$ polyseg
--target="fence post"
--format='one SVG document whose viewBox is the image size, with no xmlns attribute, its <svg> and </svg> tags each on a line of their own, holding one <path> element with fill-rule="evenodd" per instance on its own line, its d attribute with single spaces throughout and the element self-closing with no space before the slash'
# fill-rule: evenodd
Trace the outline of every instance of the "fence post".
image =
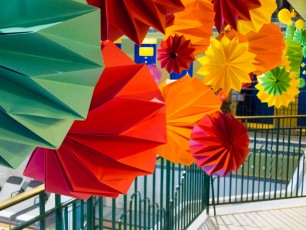
<svg viewBox="0 0 306 230">
<path fill-rule="evenodd" d="M 166 201 L 165 218 L 165 222 L 164 229 L 166 230 L 170 230 L 171 223 L 170 225 L 171 219 L 170 213 L 171 215 L 170 208 L 170 193 L 171 195 L 170 186 L 171 184 L 170 177 L 171 179 L 170 174 L 171 162 L 167 160 L 166 161 Z"/>
<path fill-rule="evenodd" d="M 55 194 L 55 201 L 56 211 L 55 215 L 56 221 L 55 221 L 56 226 L 56 230 L 62 230 L 63 224 L 62 210 L 61 203 L 61 196 L 57 194 Z"/>
<path fill-rule="evenodd" d="M 204 172 L 203 171 L 204 175 L 203 177 L 204 181 L 204 186 L 202 200 L 202 209 L 203 211 L 206 207 L 206 212 L 208 216 L 209 214 L 209 201 L 210 193 L 209 195 L 210 191 L 210 176 L 209 176 Z M 213 184 L 212 185 L 213 187 Z"/>
<path fill-rule="evenodd" d="M 90 197 L 87 201 L 87 229 L 94 229 L 94 223 L 93 208 L 93 197 Z"/>
<path fill-rule="evenodd" d="M 44 191 L 42 192 L 40 192 L 39 195 L 39 208 L 40 214 L 41 216 L 45 216 L 45 197 L 46 199 L 45 195 L 46 195 Z M 40 230 L 44 230 L 45 228 L 45 218 L 42 218 L 40 221 Z"/>
</svg>

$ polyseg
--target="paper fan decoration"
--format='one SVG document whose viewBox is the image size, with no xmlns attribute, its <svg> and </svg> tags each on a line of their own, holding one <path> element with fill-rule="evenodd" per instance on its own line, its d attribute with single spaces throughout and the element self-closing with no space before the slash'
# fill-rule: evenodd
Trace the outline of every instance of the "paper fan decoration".
<svg viewBox="0 0 306 230">
<path fill-rule="evenodd" d="M 234 0 L 213 0 L 214 5 L 214 9 L 216 13 L 215 18 L 215 26 L 219 33 L 224 30 L 224 28 L 228 25 L 237 30 L 237 27 L 238 19 L 243 20 L 251 20 L 250 11 L 251 9 L 255 9 L 261 6 L 261 2 L 258 0 L 242 0 L 238 1 Z"/>
<path fill-rule="evenodd" d="M 210 43 L 210 38 L 212 35 L 212 30 L 214 23 L 214 19 L 215 13 L 213 8 L 213 4 L 208 0 L 181 0 L 185 6 L 185 10 L 178 12 L 174 14 L 175 18 L 172 26 L 166 28 L 166 33 L 165 38 L 169 37 L 170 35 L 174 36 L 175 34 L 182 35 L 188 40 L 190 40 L 192 45 L 195 49 L 194 54 L 197 55 L 205 51 Z"/>
<path fill-rule="evenodd" d="M 254 65 L 256 65 L 257 70 L 253 72 L 257 75 L 262 74 L 278 66 L 281 61 L 282 57 L 282 52 L 285 47 L 284 37 L 281 31 L 280 27 L 279 27 L 273 23 L 265 24 L 257 33 L 253 32 L 250 32 L 246 34 L 247 39 L 249 43 L 249 52 L 256 54 Z"/>
<path fill-rule="evenodd" d="M 185 165 L 190 165 L 194 161 L 189 150 L 189 140 L 192 129 L 195 123 L 201 119 L 206 114 L 211 113 L 221 108 L 221 102 L 210 88 L 203 84 L 199 79 L 191 77 L 187 75 L 178 80 L 163 87 L 162 92 L 166 103 L 167 127 L 167 144 L 158 147 L 158 154 L 170 161 L 176 163 L 181 163 Z"/>
<path fill-rule="evenodd" d="M 291 73 L 286 71 L 284 67 L 278 67 L 258 77 L 257 75 L 258 83 L 255 87 L 259 90 L 257 97 L 263 102 L 268 103 L 268 106 L 274 106 L 279 109 L 282 106 L 288 106 L 290 102 L 295 102 L 295 97 L 299 92 L 298 88 L 299 82 L 295 77 L 290 75 L 295 75 L 295 73 Z"/>
<path fill-rule="evenodd" d="M 156 153 L 156 147 L 166 142 L 166 124 L 165 105 L 160 91 L 145 64 L 136 64 L 112 43 L 107 43 L 103 50 L 103 55 L 106 67 L 95 89 L 87 119 L 83 121 L 75 121 L 59 150 L 37 149 L 29 162 L 24 174 L 44 182 L 48 191 L 85 199 L 89 196 L 96 195 L 115 197 L 122 193 L 126 193 L 135 176 L 153 173 L 155 167 Z M 35 161 L 43 162 L 37 165 Z"/>
<path fill-rule="evenodd" d="M 294 31 L 293 40 L 299 43 L 303 46 L 306 46 L 306 29 L 297 29 Z"/>
<path fill-rule="evenodd" d="M 36 146 L 55 148 L 59 147 L 72 124 L 75 119 L 81 120 L 86 118 L 93 91 L 103 68 L 100 46 L 99 23 L 94 21 L 99 20 L 99 10 L 94 7 L 71 0 L 54 0 L 36 1 L 24 0 L 22 5 L 19 0 L 11 0 L 9 4 L 5 4 L 1 9 L 0 20 L 0 50 L 1 56 L 0 77 L 1 81 L 0 88 L 0 120 L 1 124 L 0 133 L 0 163 L 10 167 L 17 167 Z M 82 28 L 82 33 L 77 32 Z"/>
<path fill-rule="evenodd" d="M 273 13 L 277 8 L 276 1 L 274 0 L 259 0 L 261 6 L 257 8 L 254 8 L 250 10 L 250 16 L 251 20 L 239 20 L 238 27 L 238 31 L 243 34 L 245 34 L 251 31 L 258 32 L 264 24 L 268 24 L 271 22 L 271 18 Z"/>
<path fill-rule="evenodd" d="M 302 50 L 300 43 L 297 42 L 288 38 L 284 40 L 286 41 L 287 49 L 286 56 L 287 56 L 290 63 L 290 72 L 294 72 L 299 73 L 300 71 L 300 67 L 302 60 L 303 57 Z"/>
<path fill-rule="evenodd" d="M 288 38 L 293 39 L 295 30 L 295 27 L 293 26 L 287 26 L 286 29 L 285 38 Z"/>
<path fill-rule="evenodd" d="M 173 13 L 184 10 L 184 6 L 180 0 L 144 0 L 140 1 L 130 0 L 87 0 L 88 4 L 101 8 L 101 34 L 102 40 L 109 40 L 114 41 L 124 35 L 125 35 L 137 44 L 140 45 L 144 39 L 150 27 L 151 27 L 165 34 L 166 22 L 166 16 Z"/>
<path fill-rule="evenodd" d="M 232 89 L 240 92 L 242 83 L 249 83 L 251 82 L 249 74 L 257 69 L 252 63 L 254 62 L 255 54 L 248 52 L 248 48 L 247 43 L 239 43 L 238 39 L 234 37 L 231 41 L 228 37 L 223 36 L 220 41 L 214 38 L 211 42 L 211 46 L 207 50 L 204 57 L 198 59 L 202 66 L 199 70 L 198 73 L 205 76 L 204 81 L 207 85 L 211 85 L 215 91 L 222 89 L 226 95 Z"/>
<path fill-rule="evenodd" d="M 230 114 L 224 114 L 218 111 L 212 114 L 206 115 L 194 126 L 191 136 L 190 145 L 190 150 L 198 166 L 209 175 L 215 174 L 220 176 L 224 176 L 234 170 L 237 170 L 244 162 L 249 152 L 249 148 L 248 147 L 250 142 L 247 131 L 242 122 L 236 119 Z"/>
<path fill-rule="evenodd" d="M 161 42 L 160 48 L 157 49 L 158 56 L 157 60 L 161 63 L 161 68 L 166 68 L 166 70 L 170 73 L 174 72 L 178 74 L 179 74 L 184 70 L 188 70 L 190 66 L 190 63 L 194 61 L 195 60 L 194 55 L 194 53 L 193 53 L 195 49 L 191 47 L 190 40 L 185 40 L 184 36 L 175 35 L 174 37 L 170 36 L 165 40 Z"/>
<path fill-rule="evenodd" d="M 290 11 L 288 9 L 284 8 L 285 9 L 281 9 L 278 13 L 278 20 L 282 23 L 287 24 L 285 25 L 291 26 L 293 22 L 292 20 L 292 16 Z"/>
<path fill-rule="evenodd" d="M 305 21 L 302 19 L 298 19 L 297 21 L 296 19 L 295 25 L 296 29 L 301 30 L 303 29 L 305 25 Z"/>
</svg>

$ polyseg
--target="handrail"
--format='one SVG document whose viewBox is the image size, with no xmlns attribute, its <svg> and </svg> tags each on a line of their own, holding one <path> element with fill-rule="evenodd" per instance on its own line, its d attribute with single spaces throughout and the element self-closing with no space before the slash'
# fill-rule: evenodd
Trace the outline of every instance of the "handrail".
<svg viewBox="0 0 306 230">
<path fill-rule="evenodd" d="M 0 211 L 14 205 L 19 203 L 25 200 L 34 196 L 38 195 L 45 190 L 45 188 L 44 184 L 35 188 L 30 190 L 30 191 L 23 192 L 5 200 L 0 202 Z"/>
<path fill-rule="evenodd" d="M 264 118 L 262 119 L 268 118 L 266 119 L 277 118 L 306 118 L 306 115 L 269 115 L 265 116 L 235 116 L 235 118 L 240 119 L 259 119 Z"/>
</svg>

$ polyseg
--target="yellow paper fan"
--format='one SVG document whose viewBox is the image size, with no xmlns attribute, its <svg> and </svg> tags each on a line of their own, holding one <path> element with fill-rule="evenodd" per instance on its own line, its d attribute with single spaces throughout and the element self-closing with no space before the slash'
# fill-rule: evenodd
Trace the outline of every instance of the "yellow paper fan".
<svg viewBox="0 0 306 230">
<path fill-rule="evenodd" d="M 260 91 L 257 93 L 257 97 L 262 101 L 260 102 L 268 103 L 268 107 L 274 106 L 279 109 L 282 105 L 283 106 L 287 107 L 288 106 L 290 102 L 294 102 L 295 100 L 295 96 L 300 93 L 298 87 L 299 83 L 298 79 L 295 78 L 295 73 L 289 73 L 288 77 L 290 78 L 289 85 L 287 89 L 281 93 L 269 93 L 265 88 L 263 84 L 265 76 L 266 75 L 257 76 L 258 82 L 258 83 L 255 87 Z"/>
<path fill-rule="evenodd" d="M 250 10 L 250 12 L 251 20 L 239 20 L 238 23 L 238 31 L 243 34 L 245 34 L 251 31 L 258 32 L 264 24 L 267 24 L 271 22 L 271 17 L 273 13 L 276 9 L 277 8 L 276 1 L 274 0 L 260 0 L 261 6 L 261 7 Z"/>
<path fill-rule="evenodd" d="M 207 50 L 205 56 L 198 59 L 203 66 L 199 69 L 198 73 L 205 76 L 204 81 L 207 85 L 211 85 L 215 91 L 222 89 L 226 95 L 232 88 L 240 93 L 242 83 L 251 83 L 251 80 L 248 74 L 256 70 L 256 67 L 252 64 L 256 55 L 252 53 L 248 52 L 248 43 L 239 43 L 238 39 L 234 37 L 231 41 L 228 37 L 224 36 L 221 40 L 214 39 L 211 41 L 211 45 Z"/>
</svg>

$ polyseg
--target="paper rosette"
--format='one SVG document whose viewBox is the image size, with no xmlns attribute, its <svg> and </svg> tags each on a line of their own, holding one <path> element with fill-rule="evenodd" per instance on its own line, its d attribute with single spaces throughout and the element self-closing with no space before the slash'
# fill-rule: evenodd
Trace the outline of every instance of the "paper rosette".
<svg viewBox="0 0 306 230">
<path fill-rule="evenodd" d="M 295 102 L 295 97 L 299 92 L 298 88 L 299 82 L 295 77 L 295 73 L 291 73 L 286 71 L 284 67 L 278 67 L 258 77 L 257 75 L 258 83 L 255 87 L 259 90 L 257 97 L 263 102 L 268 103 L 268 106 L 274 106 L 279 109 L 281 106 L 288 106 L 290 102 Z"/>
<path fill-rule="evenodd" d="M 285 38 L 288 38 L 293 39 L 295 30 L 295 27 L 293 26 L 287 26 L 286 29 Z"/>
<path fill-rule="evenodd" d="M 0 16 L 0 51 L 2 58 L 0 73 L 1 82 L 0 87 L 0 116 L 1 126 L 0 130 L 1 154 L 0 164 L 16 168 L 25 158 L 29 151 L 38 146 L 53 148 L 59 147 L 74 120 L 86 119 L 90 102 L 94 88 L 102 71 L 102 61 L 100 47 L 99 23 L 95 21 L 99 20 L 99 9 L 72 0 L 54 0 L 36 1 L 24 0 L 22 4 L 17 0 L 13 0 L 8 4 L 3 5 Z M 82 27 L 82 34 L 78 31 Z"/>
<path fill-rule="evenodd" d="M 239 43 L 237 38 L 230 39 L 226 36 L 223 36 L 220 41 L 214 38 L 211 42 L 211 46 L 207 50 L 204 57 L 198 59 L 202 66 L 199 70 L 198 73 L 205 76 L 204 81 L 207 85 L 211 85 L 215 91 L 222 89 L 226 95 L 232 89 L 240 92 L 242 83 L 249 83 L 251 82 L 249 74 L 257 69 L 252 63 L 254 62 L 255 54 L 248 52 L 248 47 L 247 43 Z"/>
<path fill-rule="evenodd" d="M 303 57 L 302 50 L 301 44 L 293 40 L 287 38 L 285 41 L 287 46 L 287 50 L 286 55 L 287 56 L 290 63 L 289 65 L 290 67 L 290 72 L 294 72 L 299 73 L 300 71 L 300 67 L 302 60 Z"/>
<path fill-rule="evenodd" d="M 175 163 L 181 163 L 185 165 L 190 165 L 194 161 L 189 150 L 189 140 L 192 129 L 195 123 L 202 118 L 204 114 L 211 113 L 221 108 L 221 102 L 210 88 L 203 84 L 199 79 L 191 77 L 187 75 L 178 80 L 163 87 L 162 92 L 166 103 L 167 137 L 167 144 L 158 147 L 158 154 L 163 157 Z"/>
<path fill-rule="evenodd" d="M 223 31 L 226 26 L 228 25 L 237 30 L 237 24 L 239 19 L 248 21 L 251 20 L 250 11 L 251 9 L 255 9 L 261 6 L 261 4 L 259 0 L 242 0 L 238 1 L 234 0 L 213 0 L 214 5 L 214 9 L 216 13 L 215 18 L 215 26 L 219 33 Z"/>
<path fill-rule="evenodd" d="M 281 61 L 282 57 L 282 52 L 285 47 L 284 37 L 281 31 L 280 27 L 279 27 L 273 23 L 265 24 L 257 33 L 253 32 L 246 33 L 247 40 L 249 43 L 249 52 L 256 54 L 254 65 L 256 65 L 257 70 L 253 72 L 257 75 L 262 74 L 278 66 Z"/>
<path fill-rule="evenodd" d="M 250 10 L 250 16 L 251 20 L 239 20 L 238 27 L 238 31 L 243 34 L 245 34 L 251 31 L 258 32 L 264 24 L 268 24 L 271 22 L 271 18 L 273 13 L 277 8 L 276 1 L 274 0 L 259 0 L 261 6 L 257 8 L 254 8 Z"/>
<path fill-rule="evenodd" d="M 244 162 L 249 152 L 249 148 L 248 147 L 250 142 L 247 131 L 242 122 L 236 119 L 230 114 L 224 114 L 218 111 L 212 114 L 204 116 L 194 127 L 191 135 L 190 146 L 190 150 L 198 166 L 209 175 L 216 174 L 220 176 L 225 176 L 230 172 L 239 168 Z"/>
<path fill-rule="evenodd" d="M 144 39 L 150 27 L 151 27 L 163 33 L 165 32 L 166 24 L 166 15 L 170 15 L 178 11 L 185 10 L 181 0 L 147 0 L 143 1 L 127 0 L 87 0 L 88 4 L 101 8 L 101 34 L 102 40 L 109 40 L 114 41 L 124 35 L 128 37 L 137 44 L 140 45 Z"/>
<path fill-rule="evenodd" d="M 174 72 L 178 74 L 179 74 L 184 70 L 188 70 L 190 66 L 190 63 L 194 61 L 194 48 L 191 47 L 190 40 L 185 40 L 184 36 L 175 35 L 174 37 L 170 36 L 166 39 L 168 40 L 163 40 L 161 43 L 160 48 L 157 49 L 158 56 L 157 60 L 161 63 L 161 68 L 166 68 L 166 70 L 170 73 Z"/>
<path fill-rule="evenodd" d="M 122 193 L 126 193 L 135 176 L 153 173 L 155 167 L 156 153 L 156 146 L 166 143 L 166 124 L 165 105 L 160 91 L 145 64 L 136 64 L 125 55 L 120 49 L 108 42 L 103 49 L 103 55 L 106 67 L 95 89 L 88 116 L 85 121 L 75 121 L 61 147 L 57 150 L 37 149 L 29 162 L 24 174 L 44 182 L 48 191 L 85 199 L 92 195 L 108 196 L 115 197 Z M 41 162 L 40 165 L 34 162 Z"/>
<path fill-rule="evenodd" d="M 297 29 L 294 31 L 293 40 L 295 41 L 299 43 L 301 44 L 299 45 L 306 46 L 306 29 Z"/>
<path fill-rule="evenodd" d="M 185 10 L 178 12 L 174 14 L 175 18 L 172 26 L 166 28 L 166 33 L 165 38 L 169 37 L 170 35 L 174 36 L 175 34 L 182 35 L 188 40 L 190 40 L 192 45 L 195 49 L 194 54 L 197 55 L 205 51 L 210 43 L 210 38 L 212 35 L 212 28 L 214 24 L 214 20 L 215 12 L 214 14 L 213 4 L 208 0 L 181 0 L 185 6 Z"/>
<path fill-rule="evenodd" d="M 283 23 L 289 26 L 292 25 L 293 21 L 292 20 L 292 15 L 293 17 L 292 13 L 294 13 L 295 14 L 294 18 L 296 15 L 294 12 L 289 12 L 291 11 L 285 8 L 284 8 L 280 10 L 277 15 L 278 17 L 279 22 Z"/>
</svg>

